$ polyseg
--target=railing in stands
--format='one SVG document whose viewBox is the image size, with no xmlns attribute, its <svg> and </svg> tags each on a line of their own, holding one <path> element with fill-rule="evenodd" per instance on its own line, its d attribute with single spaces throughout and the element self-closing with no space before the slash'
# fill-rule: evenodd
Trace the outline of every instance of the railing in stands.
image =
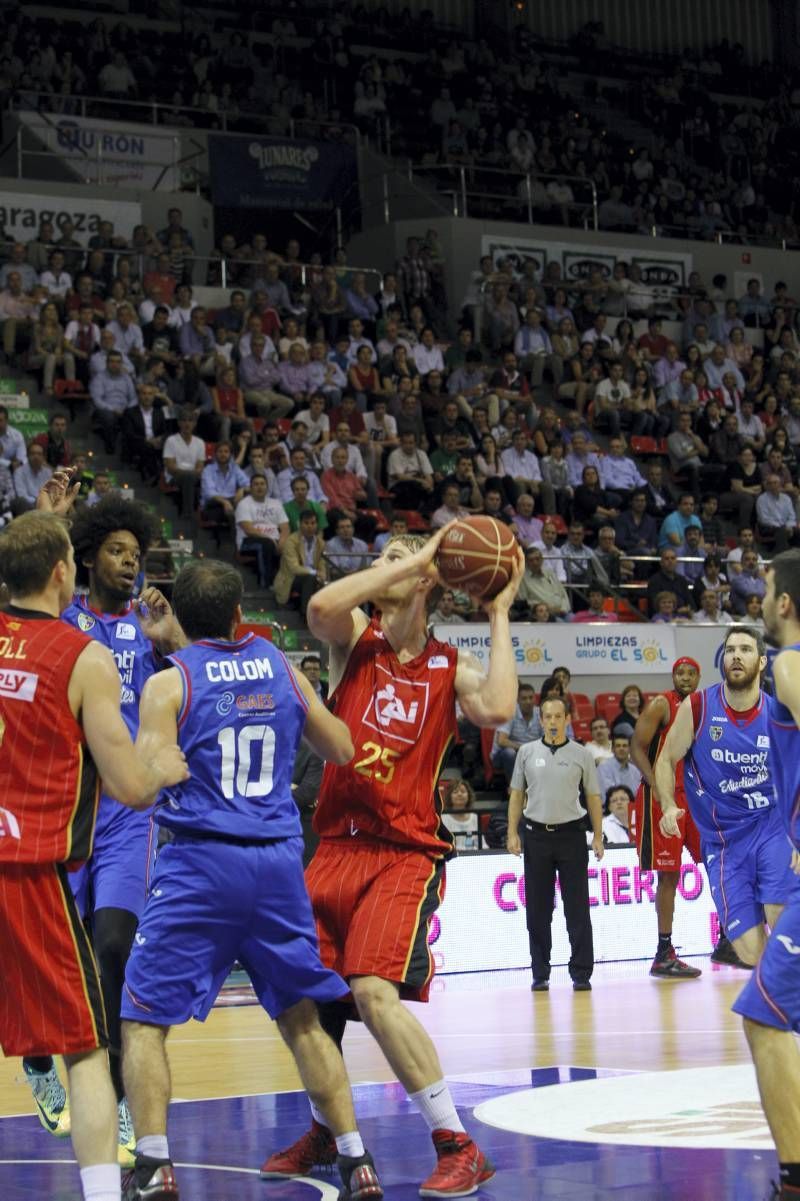
<svg viewBox="0 0 800 1201">
<path fill-rule="evenodd" d="M 26 89 L 8 94 L 6 107 L 9 112 L 45 112 L 57 117 L 80 117 L 85 119 L 116 120 L 161 126 L 175 125 L 213 132 L 231 132 L 293 138 L 300 137 L 322 140 L 345 140 L 358 147 L 361 139 L 361 133 L 355 124 L 341 121 L 333 122 L 320 119 L 293 118 L 283 119 L 251 113 L 214 112 L 204 108 L 171 105 L 156 101 L 139 101 L 132 99 L 81 95 L 61 96 L 53 93 Z"/>
<path fill-rule="evenodd" d="M 227 259 L 217 255 L 207 256 L 192 254 L 185 259 L 184 276 L 178 278 L 178 282 L 186 282 L 199 287 L 217 287 L 251 292 L 259 279 L 254 273 L 252 282 L 238 283 L 236 276 L 245 269 L 252 268 L 253 272 L 264 271 L 267 260 L 259 259 Z M 139 251 L 129 248 L 88 250 L 82 247 L 82 253 L 101 253 L 105 259 L 111 259 L 114 270 L 114 261 L 123 258 L 131 261 L 135 266 L 135 275 L 141 280 L 148 271 L 152 270 L 157 251 Z M 310 288 L 324 268 L 318 263 L 293 262 L 284 266 L 300 271 L 300 283 L 303 288 Z M 379 268 L 357 266 L 348 263 L 343 270 L 350 276 L 360 273 L 375 281 L 374 292 L 379 291 L 384 275 Z M 208 264 L 205 283 L 191 279 L 195 264 Z M 64 250 L 58 243 L 44 243 L 54 250 Z M 75 276 L 83 274 L 84 270 L 77 270 Z M 70 248 L 67 253 L 78 253 Z M 210 278 L 213 269 L 214 278 Z"/>
<path fill-rule="evenodd" d="M 437 191 L 444 192 L 451 198 L 452 215 L 458 217 L 487 216 L 480 208 L 481 202 L 498 200 L 524 214 L 529 224 L 534 223 L 536 212 L 545 209 L 575 213 L 585 228 L 598 229 L 598 196 L 595 181 L 584 176 L 546 175 L 476 165 L 440 164 L 415 164 L 410 159 L 406 165 L 409 182 L 427 176 L 444 177 L 444 184 L 436 180 Z M 544 185 L 549 182 L 579 186 L 590 194 L 591 198 L 582 203 L 575 200 L 562 202 L 546 194 Z M 486 181 L 489 186 L 495 179 L 500 187 L 505 180 L 509 185 L 509 190 L 501 191 L 476 186 L 485 175 L 492 178 Z"/>
</svg>

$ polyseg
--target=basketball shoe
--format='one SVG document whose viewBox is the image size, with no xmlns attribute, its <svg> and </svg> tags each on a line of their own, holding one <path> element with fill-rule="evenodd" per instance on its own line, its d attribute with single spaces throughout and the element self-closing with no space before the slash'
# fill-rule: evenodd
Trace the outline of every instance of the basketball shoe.
<svg viewBox="0 0 800 1201">
<path fill-rule="evenodd" d="M 669 950 L 665 955 L 655 958 L 649 971 L 650 976 L 673 979 L 693 979 L 699 977 L 702 973 L 700 969 L 691 966 L 678 958 L 674 948 L 670 946 Z"/>
<path fill-rule="evenodd" d="M 337 1162 L 336 1142 L 328 1129 L 312 1118 L 312 1127 L 287 1149 L 271 1154 L 260 1169 L 261 1179 L 280 1178 L 289 1178 L 307 1175 L 315 1166 L 329 1167 Z"/>
<path fill-rule="evenodd" d="M 118 1162 L 122 1168 L 130 1168 L 134 1166 L 136 1140 L 131 1116 L 125 1097 L 118 1104 L 118 1125 L 119 1129 L 118 1140 Z"/>
<path fill-rule="evenodd" d="M 343 1186 L 339 1193 L 338 1201 L 372 1201 L 383 1197 L 384 1193 L 377 1176 L 371 1154 L 366 1153 L 358 1158 L 339 1156 L 337 1160 Z"/>
<path fill-rule="evenodd" d="M 25 1075 L 30 1086 L 37 1109 L 37 1113 L 41 1124 L 49 1133 L 58 1138 L 69 1137 L 71 1128 L 69 1104 L 65 1088 L 61 1082 L 55 1065 L 48 1071 L 44 1073 L 33 1070 L 23 1064 Z"/>
<path fill-rule="evenodd" d="M 447 1198 L 467 1196 L 477 1191 L 480 1185 L 492 1177 L 495 1172 L 494 1166 L 466 1133 L 437 1129 L 431 1133 L 438 1160 L 437 1165 L 432 1174 L 419 1188 L 419 1196 Z"/>
<path fill-rule="evenodd" d="M 134 1169 L 122 1177 L 122 1201 L 179 1201 L 179 1195 L 172 1165 L 170 1161 L 157 1160 L 146 1156 L 136 1156 Z"/>
<path fill-rule="evenodd" d="M 710 961 L 714 963 L 728 965 L 740 968 L 746 970 L 753 970 L 752 966 L 745 963 L 739 958 L 731 942 L 725 935 L 721 935 L 715 947 L 710 956 Z"/>
</svg>

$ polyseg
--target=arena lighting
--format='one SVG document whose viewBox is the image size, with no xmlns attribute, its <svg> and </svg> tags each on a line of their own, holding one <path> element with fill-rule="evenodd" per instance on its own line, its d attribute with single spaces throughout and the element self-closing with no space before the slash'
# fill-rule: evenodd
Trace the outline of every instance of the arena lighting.
<svg viewBox="0 0 800 1201">
<path fill-rule="evenodd" d="M 526 12 L 528 7 L 527 0 L 511 0 L 511 6 L 514 11 L 519 14 L 522 14 Z"/>
</svg>

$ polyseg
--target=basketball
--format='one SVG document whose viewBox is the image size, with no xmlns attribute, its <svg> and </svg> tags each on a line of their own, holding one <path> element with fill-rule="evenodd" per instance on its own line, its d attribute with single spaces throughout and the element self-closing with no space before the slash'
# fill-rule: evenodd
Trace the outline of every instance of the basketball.
<svg viewBox="0 0 800 1201">
<path fill-rule="evenodd" d="M 510 529 L 492 517 L 477 515 L 457 522 L 442 539 L 438 550 L 437 565 L 442 580 L 451 587 L 461 589 L 481 599 L 491 599 L 503 589 L 512 575 L 518 544 Z"/>
</svg>

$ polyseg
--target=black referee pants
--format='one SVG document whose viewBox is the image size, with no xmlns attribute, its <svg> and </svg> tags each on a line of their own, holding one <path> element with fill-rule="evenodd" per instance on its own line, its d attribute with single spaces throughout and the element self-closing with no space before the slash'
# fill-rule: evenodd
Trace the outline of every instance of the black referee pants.
<svg viewBox="0 0 800 1201">
<path fill-rule="evenodd" d="M 549 980 L 552 943 L 552 923 L 555 900 L 555 882 L 558 875 L 571 951 L 569 970 L 573 982 L 589 981 L 594 967 L 593 938 L 590 916 L 588 882 L 588 852 L 585 827 L 582 820 L 548 828 L 523 817 L 523 831 L 526 914 L 533 976 L 534 980 Z"/>
</svg>

